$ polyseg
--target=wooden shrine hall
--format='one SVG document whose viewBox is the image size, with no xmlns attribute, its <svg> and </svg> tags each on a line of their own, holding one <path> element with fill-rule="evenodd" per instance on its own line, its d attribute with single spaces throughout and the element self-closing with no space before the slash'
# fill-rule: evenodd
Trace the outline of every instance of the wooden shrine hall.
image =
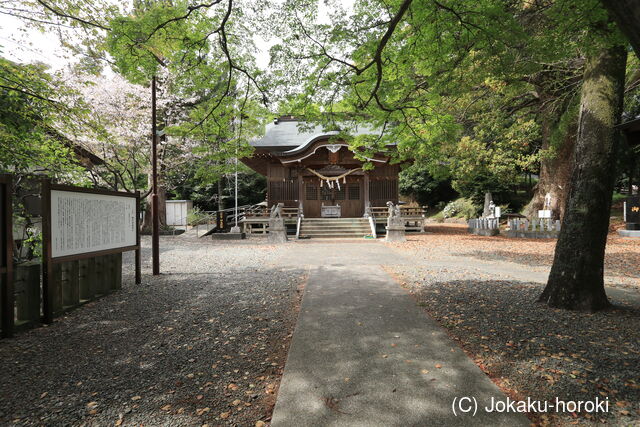
<svg viewBox="0 0 640 427">
<path fill-rule="evenodd" d="M 253 157 L 241 159 L 244 163 L 259 173 L 267 177 L 267 203 L 269 207 L 282 202 L 285 208 L 298 208 L 305 218 L 360 218 L 364 216 L 366 207 L 384 207 L 388 201 L 398 203 L 398 180 L 399 166 L 389 164 L 389 157 L 380 154 L 368 159 L 374 166 L 373 170 L 362 170 L 363 162 L 355 158 L 347 143 L 334 137 L 339 133 L 335 131 L 326 131 L 320 126 L 305 125 L 302 121 L 292 116 L 284 116 L 267 125 L 265 136 L 250 143 L 255 149 Z M 380 132 L 366 127 L 359 127 L 354 132 L 353 136 L 364 134 L 375 134 Z"/>
</svg>

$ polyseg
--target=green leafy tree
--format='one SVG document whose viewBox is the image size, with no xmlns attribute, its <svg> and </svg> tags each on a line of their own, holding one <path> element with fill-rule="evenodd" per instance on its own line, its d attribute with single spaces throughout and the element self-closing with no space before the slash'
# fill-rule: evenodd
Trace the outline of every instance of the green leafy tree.
<svg viewBox="0 0 640 427">
<path fill-rule="evenodd" d="M 557 132 L 571 128 L 570 111 L 578 94 L 581 100 L 577 118 L 576 162 L 570 174 L 573 186 L 568 195 L 563 227 L 550 280 L 542 300 L 556 307 L 596 310 L 607 305 L 602 276 L 602 269 L 612 186 L 614 142 L 613 126 L 620 117 L 620 74 L 619 35 L 607 22 L 607 13 L 596 0 L 546 2 L 452 1 L 415 2 L 411 0 L 387 1 L 365 0 L 356 3 L 352 14 L 340 9 L 330 17 L 332 25 L 318 24 L 313 12 L 299 12 L 302 5 L 313 6 L 316 2 L 291 0 L 285 4 L 289 24 L 283 32 L 285 43 L 273 50 L 277 59 L 294 58 L 290 63 L 283 62 L 281 76 L 309 69 L 301 97 L 304 103 L 320 99 L 331 114 L 333 104 L 353 113 L 355 120 L 373 122 L 386 130 L 382 138 L 353 140 L 353 145 L 375 150 L 389 142 L 398 142 L 398 158 L 415 157 L 435 171 L 446 169 L 456 183 L 472 183 L 477 176 L 486 182 L 511 178 L 534 167 L 535 157 L 552 153 L 552 138 L 561 141 L 568 137 Z M 594 95 L 597 91 L 607 95 L 599 102 Z M 543 143 L 536 143 L 538 131 Z"/>
<path fill-rule="evenodd" d="M 431 175 L 426 167 L 419 165 L 412 165 L 400 171 L 399 180 L 399 189 L 402 194 L 411 196 L 415 200 L 421 205 L 425 205 L 432 207 L 442 202 L 447 202 L 452 200 L 459 194 L 451 187 L 451 182 L 447 179 L 436 179 Z"/>
<path fill-rule="evenodd" d="M 29 65 L 21 65 L 0 57 L 0 170 L 21 176 L 35 173 L 55 177 L 68 182 L 82 182 L 88 180 L 74 152 L 72 142 L 63 134 L 77 126 L 76 119 L 84 114 L 85 110 L 73 92 L 58 78 L 47 73 L 45 66 L 37 64 Z"/>
</svg>

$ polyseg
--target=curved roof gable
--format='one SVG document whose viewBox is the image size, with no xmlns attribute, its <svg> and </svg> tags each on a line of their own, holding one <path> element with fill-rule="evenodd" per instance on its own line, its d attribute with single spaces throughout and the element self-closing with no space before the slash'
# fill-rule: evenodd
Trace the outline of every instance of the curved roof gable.
<svg viewBox="0 0 640 427">
<path fill-rule="evenodd" d="M 312 127 L 306 126 L 300 128 L 304 122 L 297 120 L 281 120 L 274 123 L 268 124 L 266 128 L 265 136 L 250 143 L 254 147 L 267 149 L 282 152 L 292 150 L 306 146 L 322 138 L 326 138 L 337 135 L 338 131 L 327 131 L 321 126 L 317 125 Z M 352 133 L 354 136 L 366 134 L 380 134 L 381 130 L 362 125 L 357 127 Z"/>
</svg>

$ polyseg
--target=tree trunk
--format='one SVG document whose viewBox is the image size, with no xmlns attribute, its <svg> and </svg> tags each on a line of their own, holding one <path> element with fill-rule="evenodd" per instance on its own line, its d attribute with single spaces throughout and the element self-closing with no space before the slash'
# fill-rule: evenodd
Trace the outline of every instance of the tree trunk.
<svg viewBox="0 0 640 427">
<path fill-rule="evenodd" d="M 160 183 L 158 187 L 158 205 L 160 226 L 166 225 L 166 190 L 164 186 Z M 152 218 L 151 211 L 152 201 L 151 203 L 152 192 L 147 197 L 147 202 L 145 208 L 144 220 L 142 226 L 142 230 L 150 233 L 152 224 L 151 223 Z M 151 173 L 148 176 L 148 185 L 151 186 Z"/>
<path fill-rule="evenodd" d="M 224 200 L 223 197 L 223 189 L 224 191 L 223 184 L 223 179 L 222 175 L 221 175 L 217 182 L 217 197 L 218 211 L 220 211 L 224 210 L 225 206 Z"/>
<path fill-rule="evenodd" d="M 528 218 L 537 216 L 538 211 L 544 208 L 546 193 L 551 195 L 551 208 L 554 218 L 562 220 L 564 218 L 566 203 L 571 185 L 571 176 L 574 158 L 573 154 L 575 146 L 577 123 L 570 125 L 568 132 L 563 138 L 560 146 L 550 158 L 542 159 L 540 167 L 540 176 L 531 200 L 525 209 L 525 214 Z M 550 148 L 550 136 L 552 123 L 543 125 L 543 143 L 542 148 L 544 152 Z"/>
<path fill-rule="evenodd" d="M 573 165 L 579 106 L 570 93 L 569 85 L 559 90 L 560 82 L 570 82 L 581 83 L 584 73 L 579 71 L 583 61 L 579 58 L 574 58 L 570 61 L 571 65 L 568 69 L 562 69 L 544 66 L 539 72 L 530 77 L 530 83 L 534 85 L 540 105 L 541 135 L 542 141 L 541 153 L 545 155 L 541 158 L 539 179 L 534 188 L 534 192 L 531 200 L 524 210 L 524 214 L 528 217 L 534 217 L 538 215 L 538 210 L 544 209 L 546 195 L 551 194 L 551 208 L 554 219 L 563 219 L 565 207 L 571 184 L 571 176 Z"/>
<path fill-rule="evenodd" d="M 614 128 L 621 116 L 626 62 L 626 49 L 620 45 L 595 52 L 587 58 L 581 95 L 579 120 L 571 187 L 561 230 L 556 247 L 554 260 L 546 287 L 539 299 L 552 307 L 590 311 L 602 309 L 609 305 L 604 286 L 604 258 L 615 175 L 614 171 L 616 147 L 619 137 Z"/>
<path fill-rule="evenodd" d="M 601 2 L 610 13 L 611 16 L 621 31 L 629 40 L 635 52 L 636 56 L 640 57 L 640 3 L 636 0 L 601 0 Z"/>
</svg>

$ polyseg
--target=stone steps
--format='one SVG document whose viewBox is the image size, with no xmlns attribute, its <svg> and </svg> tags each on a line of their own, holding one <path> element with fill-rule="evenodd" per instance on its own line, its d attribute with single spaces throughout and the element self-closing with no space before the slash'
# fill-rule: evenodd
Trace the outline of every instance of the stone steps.
<svg viewBox="0 0 640 427">
<path fill-rule="evenodd" d="M 368 219 L 364 218 L 304 218 L 301 223 L 300 234 L 302 237 L 315 238 L 361 238 L 372 233 L 369 224 Z"/>
</svg>

